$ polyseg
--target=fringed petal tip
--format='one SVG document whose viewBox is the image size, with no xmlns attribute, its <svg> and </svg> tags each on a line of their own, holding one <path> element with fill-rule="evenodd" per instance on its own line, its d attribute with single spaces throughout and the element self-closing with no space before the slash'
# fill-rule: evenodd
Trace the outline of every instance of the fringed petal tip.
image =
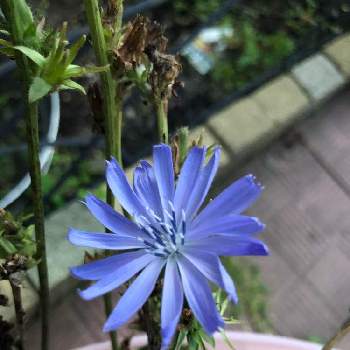
<svg viewBox="0 0 350 350">
<path fill-rule="evenodd" d="M 244 177 L 252 184 L 250 185 L 252 185 L 256 187 L 261 191 L 264 190 L 264 186 L 257 180 L 256 176 L 252 174 L 249 174 Z"/>
<path fill-rule="evenodd" d="M 269 249 L 265 243 L 264 242 L 260 242 L 261 244 L 259 250 L 259 254 L 256 255 L 266 256 L 270 255 L 270 253 Z"/>
<path fill-rule="evenodd" d="M 119 164 L 115 157 L 111 156 L 112 157 L 108 160 L 105 160 L 105 162 L 107 167 L 111 166 L 113 167 L 115 166 L 119 166 Z"/>
<path fill-rule="evenodd" d="M 251 217 L 252 221 L 253 219 L 259 227 L 259 231 L 257 232 L 261 232 L 265 230 L 266 226 L 266 224 L 265 224 L 257 217 Z"/>
</svg>

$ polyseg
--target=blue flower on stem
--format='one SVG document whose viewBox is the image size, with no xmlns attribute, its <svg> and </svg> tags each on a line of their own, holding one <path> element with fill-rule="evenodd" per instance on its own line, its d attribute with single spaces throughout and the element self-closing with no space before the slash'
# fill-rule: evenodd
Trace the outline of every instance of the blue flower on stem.
<svg viewBox="0 0 350 350">
<path fill-rule="evenodd" d="M 70 228 L 68 236 L 71 243 L 78 246 L 112 250 L 129 250 L 113 256 L 72 268 L 72 273 L 76 278 L 95 281 L 93 285 L 80 292 L 82 298 L 90 300 L 111 291 L 137 275 L 123 295 L 104 325 L 104 332 L 115 330 L 129 320 L 143 305 L 151 294 L 162 271 L 165 267 L 161 305 L 161 317 L 162 349 L 166 349 L 170 343 L 181 315 L 185 296 L 188 304 L 197 319 L 209 335 L 225 325 L 217 309 L 207 279 L 226 291 L 232 302 L 237 302 L 237 294 L 234 284 L 220 261 L 219 256 L 268 255 L 267 247 L 254 236 L 263 230 L 264 226 L 257 218 L 241 215 L 260 195 L 262 188 L 252 175 L 245 176 L 232 184 L 200 211 L 218 167 L 221 149 L 216 148 L 209 161 L 205 164 L 206 148 L 193 147 L 188 154 L 176 184 L 174 174 L 171 147 L 161 144 L 153 147 L 153 167 L 147 161 L 141 161 L 134 171 L 133 189 L 129 184 L 123 171 L 115 160 L 107 161 L 106 177 L 111 190 L 122 206 L 132 217 L 133 221 L 124 217 L 108 205 L 92 195 L 86 196 L 86 205 L 93 216 L 113 233 L 86 232 Z"/>
</svg>

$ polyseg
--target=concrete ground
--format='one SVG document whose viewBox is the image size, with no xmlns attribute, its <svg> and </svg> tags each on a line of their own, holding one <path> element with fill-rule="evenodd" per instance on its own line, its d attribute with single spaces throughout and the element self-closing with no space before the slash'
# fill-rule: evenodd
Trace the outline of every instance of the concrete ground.
<svg viewBox="0 0 350 350">
<path fill-rule="evenodd" d="M 312 337 L 326 340 L 349 315 L 350 299 L 350 125 L 350 90 L 348 89 L 326 104 L 313 117 L 303 122 L 285 137 L 244 166 L 240 173 L 254 173 L 264 185 L 266 189 L 261 199 L 249 213 L 260 217 L 268 226 L 262 237 L 270 247 L 271 256 L 260 258 L 248 258 L 260 266 L 263 280 L 270 291 L 268 300 L 271 320 L 276 333 L 306 339 Z M 94 341 L 105 339 L 100 330 L 103 319 L 101 312 L 102 306 L 100 302 L 83 302 L 75 295 L 69 295 L 52 313 L 52 350 L 65 350 Z M 29 330 L 28 339 L 29 349 L 38 349 L 38 324 L 33 324 Z M 342 350 L 350 349 L 350 338 L 342 343 Z M 238 175 L 231 173 L 226 179 L 231 182 Z"/>
<path fill-rule="evenodd" d="M 350 107 L 350 90 L 348 89 L 324 106 L 315 116 L 297 126 L 283 141 L 273 146 L 246 166 L 243 171 L 255 173 L 266 189 L 260 201 L 256 204 L 251 213 L 262 218 L 267 225 L 267 229 L 263 236 L 271 250 L 271 257 L 252 259 L 260 266 L 263 280 L 270 291 L 269 298 L 269 313 L 276 333 L 301 338 L 316 337 L 320 339 L 328 339 L 349 315 L 350 299 Z M 342 349 L 350 349 L 350 337 L 342 342 Z"/>
</svg>

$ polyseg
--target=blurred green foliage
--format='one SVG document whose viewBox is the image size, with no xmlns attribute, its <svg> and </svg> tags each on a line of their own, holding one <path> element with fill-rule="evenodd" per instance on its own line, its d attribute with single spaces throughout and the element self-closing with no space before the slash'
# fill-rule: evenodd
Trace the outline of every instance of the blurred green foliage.
<svg viewBox="0 0 350 350">
<path fill-rule="evenodd" d="M 237 28 L 238 38 L 234 44 L 239 48 L 239 53 L 233 53 L 233 55 L 226 55 L 223 57 L 217 57 L 214 67 L 211 73 L 212 78 L 214 83 L 218 83 L 223 84 L 223 88 L 228 91 L 243 86 L 250 80 L 260 73 L 262 69 L 267 69 L 279 63 L 283 59 L 287 57 L 294 51 L 295 45 L 293 41 L 285 32 L 281 31 L 270 34 L 262 34 L 255 28 L 251 21 L 248 20 L 241 23 L 239 28 Z"/>
<path fill-rule="evenodd" d="M 81 161 L 77 165 L 77 170 L 65 180 L 63 184 L 58 191 L 55 191 L 50 198 L 51 209 L 56 209 L 63 206 L 68 201 L 75 197 L 82 198 L 87 194 L 88 190 L 97 179 L 100 179 L 103 172 L 103 159 L 102 152 L 97 150 L 91 157 Z M 49 193 L 54 187 L 61 177 L 77 160 L 73 154 L 67 150 L 59 150 L 55 154 L 49 173 L 43 176 L 42 182 L 44 195 L 45 194 Z M 99 187 L 93 191 L 103 199 L 103 190 Z"/>
<path fill-rule="evenodd" d="M 268 0 L 264 1 L 254 0 L 248 0 L 239 4 L 225 15 L 224 17 L 216 26 L 228 27 L 233 29 L 232 38 L 227 41 L 227 47 L 224 51 L 214 54 L 214 65 L 212 69 L 207 75 L 208 84 L 213 91 L 220 89 L 220 93 L 226 93 L 243 86 L 254 78 L 270 68 L 278 65 L 289 56 L 306 45 L 312 46 L 317 40 L 315 32 L 324 33 L 338 33 L 344 31 L 344 23 L 340 23 L 345 14 L 350 10 L 346 0 L 339 0 L 328 3 L 324 0 Z M 219 0 L 196 0 L 189 2 L 185 0 L 175 0 L 172 5 L 175 12 L 174 19 L 180 24 L 184 24 L 191 28 L 200 23 L 205 22 L 212 13 L 220 8 L 226 2 Z"/>
<path fill-rule="evenodd" d="M 241 319 L 245 317 L 254 331 L 264 333 L 272 333 L 272 328 L 271 323 L 268 317 L 267 304 L 267 299 L 268 291 L 261 279 L 260 272 L 258 266 L 250 262 L 249 259 L 243 258 L 236 258 L 231 260 L 229 267 L 225 264 L 228 271 L 235 283 L 240 302 L 237 305 L 233 306 L 231 311 L 236 319 Z"/>
</svg>

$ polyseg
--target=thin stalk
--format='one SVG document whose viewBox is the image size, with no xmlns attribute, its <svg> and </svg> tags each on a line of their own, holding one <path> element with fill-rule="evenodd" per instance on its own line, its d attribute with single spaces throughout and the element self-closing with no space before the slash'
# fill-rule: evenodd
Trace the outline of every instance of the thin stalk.
<svg viewBox="0 0 350 350">
<path fill-rule="evenodd" d="M 26 121 L 27 137 L 31 180 L 32 198 L 34 209 L 35 233 L 37 252 L 36 257 L 39 261 L 38 266 L 38 270 L 40 289 L 41 327 L 41 350 L 49 350 L 49 309 L 50 305 L 49 286 L 49 280 L 47 262 L 46 250 L 43 201 L 41 181 L 41 175 L 39 155 L 39 139 L 38 116 L 38 107 L 37 103 L 28 103 L 27 116 Z"/>
<path fill-rule="evenodd" d="M 155 98 L 155 106 L 157 119 L 158 137 L 159 141 L 167 144 L 169 140 L 168 133 L 168 103 L 167 99 Z"/>
<path fill-rule="evenodd" d="M 103 110 L 105 118 L 106 128 L 106 154 L 108 160 L 113 155 L 121 165 L 122 162 L 121 147 L 121 122 L 122 116 L 121 109 L 122 105 L 120 96 L 117 96 L 117 87 L 116 83 L 113 79 L 111 71 L 109 70 L 100 73 L 102 94 L 103 98 Z M 93 46 L 98 64 L 102 66 L 109 65 L 108 52 L 100 13 L 98 0 L 85 0 L 85 9 L 88 22 Z M 117 15 L 122 16 L 122 12 Z"/>
<path fill-rule="evenodd" d="M 110 159 L 112 155 L 116 158 L 120 165 L 122 165 L 121 138 L 122 114 L 122 98 L 118 91 L 116 82 L 113 79 L 111 71 L 100 72 L 102 93 L 103 99 L 103 110 L 105 123 L 106 137 L 106 159 Z M 88 22 L 93 46 L 98 64 L 104 66 L 109 65 L 109 60 L 107 48 L 98 0 L 85 0 L 85 9 Z M 118 11 L 115 28 L 116 32 L 120 31 L 122 22 L 123 4 L 122 0 L 117 0 Z M 112 302 L 111 293 L 104 296 L 105 313 L 108 318 L 112 311 Z M 114 207 L 115 203 L 114 196 L 107 185 L 106 192 L 106 199 L 108 204 Z M 110 332 L 111 345 L 113 350 L 118 350 L 117 332 Z"/>
<path fill-rule="evenodd" d="M 348 334 L 350 333 L 350 317 L 349 319 L 345 321 L 337 331 L 333 337 L 323 346 L 322 350 L 332 350 L 339 341 Z"/>
<path fill-rule="evenodd" d="M 39 260 L 38 269 L 40 289 L 41 329 L 41 350 L 49 350 L 49 285 L 47 264 L 44 223 L 44 212 L 41 179 L 41 175 L 39 155 L 40 148 L 39 141 L 38 112 L 38 107 L 37 103 L 29 103 L 28 98 L 29 87 L 31 82 L 31 74 L 29 65 L 25 56 L 17 52 L 15 56 L 17 67 L 23 80 L 23 96 L 26 103 L 26 129 L 28 148 L 28 153 L 29 169 L 31 180 L 32 199 L 33 203 L 35 228 L 35 234 L 37 249 L 36 258 Z M 15 0 L 0 0 L 1 7 L 7 22 L 9 26 L 13 43 L 17 45 L 23 44 L 20 38 L 20 30 L 18 21 L 14 17 L 14 12 Z"/>
<path fill-rule="evenodd" d="M 151 297 L 145 304 L 142 309 L 142 318 L 146 332 L 148 341 L 147 346 L 148 350 L 159 350 L 161 347 L 161 339 L 159 323 L 155 318 L 155 313 L 160 310 L 156 310 L 157 306 L 155 302 L 155 297 Z"/>
<path fill-rule="evenodd" d="M 17 342 L 17 346 L 19 350 L 24 350 L 24 313 L 25 315 L 23 308 L 21 290 L 21 286 L 20 286 L 14 282 L 13 282 L 10 277 L 9 282 L 12 290 L 14 305 L 15 310 L 16 324 L 19 335 L 18 341 Z"/>
</svg>

